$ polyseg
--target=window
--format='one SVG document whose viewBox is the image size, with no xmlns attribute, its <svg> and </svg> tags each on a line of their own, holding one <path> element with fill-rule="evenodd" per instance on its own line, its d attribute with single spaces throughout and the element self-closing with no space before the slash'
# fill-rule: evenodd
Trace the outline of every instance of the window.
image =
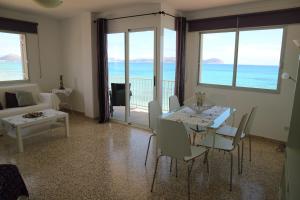
<svg viewBox="0 0 300 200">
<path fill-rule="evenodd" d="M 200 66 L 199 83 L 204 84 L 229 86 L 241 88 L 250 88 L 270 90 L 278 90 L 278 81 L 280 69 L 281 50 L 282 46 L 283 32 L 283 28 L 270 28 L 266 29 L 257 29 L 233 31 L 221 32 L 201 33 L 200 36 L 201 40 L 200 55 Z"/>
<path fill-rule="evenodd" d="M 164 31 L 163 44 L 163 63 L 162 68 L 163 68 L 162 89 L 162 107 L 163 111 L 169 111 L 169 97 L 173 95 L 174 95 L 175 85 L 176 62 L 176 32 L 177 31 L 165 28 L 162 30 Z"/>
<path fill-rule="evenodd" d="M 26 53 L 25 34 L 12 33 L 0 32 L 0 82 L 3 81 L 10 81 L 27 80 L 29 79 L 28 75 L 27 58 Z"/>
<path fill-rule="evenodd" d="M 200 73 L 200 79 L 201 83 L 210 84 L 226 85 L 228 86 L 232 85 L 234 64 L 235 41 L 235 37 L 236 33 L 234 32 L 224 32 L 220 33 L 213 33 L 203 34 L 201 40 L 202 47 L 201 56 L 201 69 L 202 73 Z"/>
</svg>

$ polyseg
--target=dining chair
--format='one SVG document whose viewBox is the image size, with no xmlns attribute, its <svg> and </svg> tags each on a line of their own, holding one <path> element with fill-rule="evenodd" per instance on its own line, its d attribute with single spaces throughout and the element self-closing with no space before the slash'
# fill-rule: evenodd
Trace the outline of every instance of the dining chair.
<svg viewBox="0 0 300 200">
<path fill-rule="evenodd" d="M 180 104 L 177 96 L 173 95 L 174 96 L 170 96 L 169 99 L 169 110 L 170 112 L 175 110 L 179 108 L 180 108 Z"/>
<path fill-rule="evenodd" d="M 230 173 L 230 191 L 232 191 L 232 184 L 233 164 L 233 152 L 237 147 L 238 149 L 238 171 L 240 174 L 240 148 L 239 143 L 241 139 L 241 136 L 244 130 L 245 125 L 247 118 L 247 114 L 244 114 L 241 119 L 240 123 L 237 129 L 235 136 L 232 138 L 226 138 L 220 135 L 216 134 L 208 134 L 200 143 L 201 146 L 203 146 L 220 150 L 230 153 L 231 162 Z"/>
<path fill-rule="evenodd" d="M 190 199 L 190 176 L 195 159 L 205 154 L 205 161 L 207 165 L 208 170 L 208 162 L 207 158 L 208 148 L 203 147 L 199 146 L 193 146 L 190 144 L 186 130 L 182 122 L 173 121 L 164 119 L 160 119 L 158 124 L 157 141 L 158 146 L 160 150 L 160 154 L 156 160 L 155 169 L 152 182 L 151 191 L 152 193 L 153 189 L 159 160 L 162 156 L 167 156 L 172 158 L 170 159 L 183 160 L 187 165 L 187 175 L 188 195 L 188 199 Z"/>
<path fill-rule="evenodd" d="M 204 131 L 203 129 L 196 127 L 191 127 L 187 125 L 186 124 L 186 129 L 187 129 L 190 140 L 190 143 L 194 144 L 195 142 L 196 134 L 199 133 L 203 133 Z M 180 108 L 180 104 L 178 99 L 176 95 L 174 95 L 169 97 L 169 112 L 174 111 Z"/>
<path fill-rule="evenodd" d="M 149 102 L 148 105 L 148 110 L 149 126 L 150 130 L 151 128 L 152 133 L 149 138 L 148 144 L 145 161 L 145 166 L 146 166 L 148 155 L 150 145 L 152 137 L 155 136 L 156 136 L 158 124 L 158 118 L 160 117 L 162 113 L 162 109 L 158 101 L 152 100 L 154 101 Z"/>
<path fill-rule="evenodd" d="M 244 146 L 244 139 L 248 137 L 249 145 L 249 161 L 251 161 L 252 157 L 252 144 L 250 132 L 253 125 L 254 118 L 256 114 L 257 108 L 257 106 L 254 106 L 251 110 L 250 114 L 246 123 L 245 128 L 241 136 L 242 142 L 242 153 L 241 170 L 241 174 L 243 170 L 243 164 Z M 228 126 L 230 125 L 225 125 L 216 131 L 217 134 L 228 137 L 233 137 L 236 135 L 237 129 L 236 127 Z"/>
</svg>

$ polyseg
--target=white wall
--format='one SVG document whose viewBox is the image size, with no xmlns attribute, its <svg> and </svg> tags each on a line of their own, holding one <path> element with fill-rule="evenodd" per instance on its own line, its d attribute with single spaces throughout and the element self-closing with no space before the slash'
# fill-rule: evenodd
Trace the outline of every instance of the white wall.
<svg viewBox="0 0 300 200">
<path fill-rule="evenodd" d="M 58 87 L 59 83 L 59 75 L 62 72 L 61 57 L 59 21 L 48 17 L 37 15 L 29 14 L 22 12 L 16 11 L 0 8 L 0 16 L 3 17 L 22 20 L 27 21 L 38 22 L 38 34 L 26 34 L 26 38 L 27 50 L 29 65 L 29 70 L 30 82 L 34 83 L 38 83 L 40 87 L 43 91 L 49 91 L 54 88 Z M 40 65 L 41 67 L 41 76 L 40 78 Z M 38 46 L 38 36 L 39 38 L 39 49 Z"/>
<path fill-rule="evenodd" d="M 61 44 L 62 48 L 62 62 L 64 67 L 63 72 L 65 79 L 65 85 L 74 89 L 74 91 L 71 97 L 72 105 L 74 110 L 85 113 L 86 116 L 93 118 L 95 118 L 97 114 L 97 101 L 95 87 L 96 84 L 95 79 L 95 63 L 93 59 L 93 51 L 94 47 L 92 45 L 93 41 L 92 36 L 92 22 L 93 24 L 92 15 L 89 11 L 78 16 L 62 20 L 61 23 L 61 36 L 62 40 Z"/>
<path fill-rule="evenodd" d="M 290 8 L 295 7 L 299 7 L 300 5 L 300 1 L 298 0 L 270 0 L 268 1 L 258 1 L 240 4 L 238 5 L 233 5 L 214 8 L 196 11 L 190 12 L 185 12 L 184 15 L 189 19 L 194 19 L 207 18 L 221 16 L 232 15 L 250 13 L 256 12 L 260 12 L 274 10 Z"/>
<path fill-rule="evenodd" d="M 251 106 L 256 105 L 259 107 L 252 132 L 256 135 L 277 140 L 283 141 L 287 140 L 288 131 L 286 127 L 289 127 L 294 95 L 295 85 L 294 83 L 288 80 L 283 80 L 281 83 L 280 93 L 278 94 L 265 93 L 252 91 L 246 91 L 234 89 L 225 89 L 201 86 L 197 85 L 198 77 L 198 65 L 199 43 L 199 32 L 189 32 L 187 35 L 186 58 L 186 83 L 185 88 L 186 94 L 186 99 L 192 97 L 195 88 L 206 92 L 209 100 L 217 104 L 224 105 L 228 105 L 237 108 L 236 125 L 240 119 L 241 115 L 246 112 L 250 112 Z M 291 40 L 299 38 L 300 34 L 300 25 L 289 25 L 287 27 L 286 44 L 283 61 L 283 71 L 287 71 L 292 75 L 296 74 L 298 66 L 298 57 L 299 51 Z M 198 12 L 187 15 L 193 19 L 197 18 L 197 13 L 199 17 L 209 16 L 213 17 L 222 14 L 236 14 L 237 9 L 234 7 L 232 8 L 219 8 L 215 10 L 211 9 L 208 11 Z M 243 7 L 239 6 L 239 12 L 243 12 L 249 10 L 249 7 Z M 203 13 L 207 13 L 207 15 L 203 15 Z"/>
</svg>

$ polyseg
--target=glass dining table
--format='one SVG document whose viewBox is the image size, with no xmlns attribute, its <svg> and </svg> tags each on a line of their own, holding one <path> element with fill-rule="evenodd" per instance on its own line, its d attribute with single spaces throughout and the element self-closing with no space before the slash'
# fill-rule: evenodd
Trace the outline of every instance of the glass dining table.
<svg viewBox="0 0 300 200">
<path fill-rule="evenodd" d="M 185 124 L 187 126 L 198 126 L 202 128 L 214 129 L 218 129 L 221 125 L 225 123 L 229 118 L 234 117 L 234 113 L 237 112 L 235 108 L 220 106 L 214 106 L 216 105 L 211 106 L 207 105 L 209 106 L 197 107 L 197 108 L 193 106 L 183 106 L 174 111 L 162 114 L 161 118 L 163 118 L 169 120 L 181 122 Z"/>
<path fill-rule="evenodd" d="M 206 130 L 206 134 L 213 134 L 213 143 L 212 148 L 210 152 L 210 159 L 212 159 L 214 150 L 216 130 L 222 126 L 226 121 L 232 118 L 232 125 L 234 121 L 236 109 L 230 107 L 211 105 L 206 105 L 201 107 L 191 106 L 183 106 L 174 111 L 162 114 L 161 118 L 174 121 L 181 122 L 189 129 L 190 127 L 193 131 L 193 127 L 197 127 L 197 129 Z M 210 166 L 210 177 L 211 175 L 211 164 Z"/>
</svg>

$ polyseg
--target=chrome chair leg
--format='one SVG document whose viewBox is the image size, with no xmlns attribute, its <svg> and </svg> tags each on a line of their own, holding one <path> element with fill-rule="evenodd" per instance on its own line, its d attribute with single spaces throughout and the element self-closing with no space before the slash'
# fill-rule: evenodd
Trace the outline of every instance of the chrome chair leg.
<svg viewBox="0 0 300 200">
<path fill-rule="evenodd" d="M 230 153 L 231 159 L 231 163 L 230 176 L 230 191 L 232 191 L 232 182 L 233 168 L 233 155 L 231 151 Z"/>
<path fill-rule="evenodd" d="M 252 157 L 252 145 L 251 136 L 250 135 L 248 136 L 249 142 L 249 160 L 251 163 Z"/>
<path fill-rule="evenodd" d="M 188 192 L 188 199 L 190 200 L 190 177 L 192 170 L 195 160 L 193 159 L 191 164 L 189 167 L 189 164 L 187 168 L 188 170 L 188 177 L 187 175 L 188 179 L 187 177 Z"/>
<path fill-rule="evenodd" d="M 205 159 L 208 175 L 209 173 L 209 168 L 208 155 L 208 150 L 205 154 Z"/>
<path fill-rule="evenodd" d="M 194 163 L 195 162 L 193 158 L 192 163 L 190 167 L 190 173 L 191 173 Z"/>
<path fill-rule="evenodd" d="M 176 179 L 178 176 L 178 172 L 177 168 L 178 170 L 177 165 L 177 159 L 175 159 L 175 167 L 176 173 L 175 171 L 176 175 Z"/>
<path fill-rule="evenodd" d="M 158 156 L 156 160 L 155 169 L 152 182 L 151 191 L 152 192 L 153 192 L 153 188 L 156 175 L 158 164 L 159 160 L 161 156 Z"/>
<path fill-rule="evenodd" d="M 244 173 L 243 172 L 243 167 L 244 153 L 244 141 L 242 141 L 242 148 L 241 152 L 242 150 L 241 155 L 241 168 L 240 171 L 241 169 L 240 174 Z"/>
<path fill-rule="evenodd" d="M 237 147 L 238 145 L 238 174 L 240 174 L 240 146 L 238 143 Z"/>
<path fill-rule="evenodd" d="M 150 145 L 151 141 L 151 139 L 154 135 L 153 133 L 149 138 L 147 150 L 146 155 L 145 161 L 144 165 L 146 166 L 148 155 Z"/>
</svg>

